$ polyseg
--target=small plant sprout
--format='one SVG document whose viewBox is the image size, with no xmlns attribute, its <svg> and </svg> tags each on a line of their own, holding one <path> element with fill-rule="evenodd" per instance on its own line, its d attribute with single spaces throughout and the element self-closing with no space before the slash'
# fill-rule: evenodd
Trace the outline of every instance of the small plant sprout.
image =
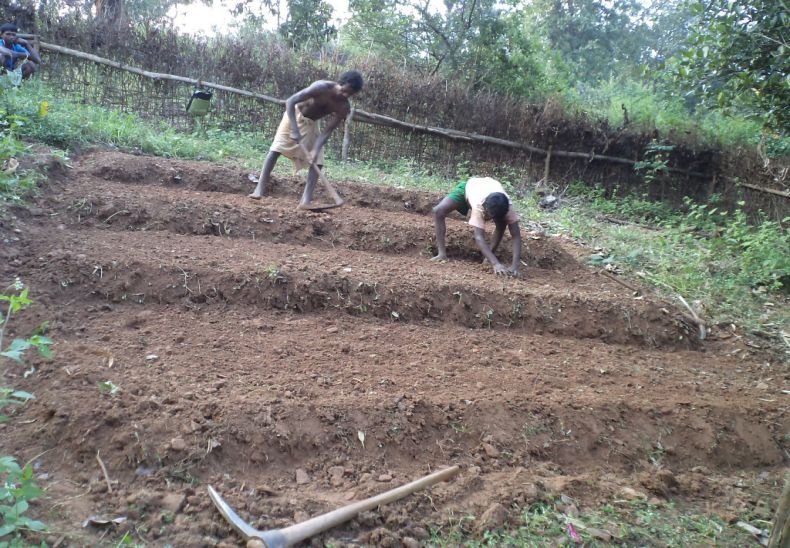
<svg viewBox="0 0 790 548">
<path fill-rule="evenodd" d="M 276 283 L 285 282 L 286 278 L 282 275 L 281 271 L 276 265 L 272 264 L 268 266 L 264 270 L 269 279 Z"/>
<path fill-rule="evenodd" d="M 6 289 L 7 294 L 0 294 L 0 358 L 7 358 L 20 364 L 24 363 L 23 356 L 28 349 L 35 348 L 44 358 L 51 358 L 50 345 L 54 342 L 40 333 L 46 330 L 44 323 L 33 335 L 27 338 L 15 338 L 8 347 L 4 347 L 4 334 L 9 324 L 11 317 L 30 305 L 33 301 L 29 297 L 29 291 L 18 277 L 13 284 Z M 33 394 L 7 387 L 0 387 L 0 410 L 10 405 L 20 405 L 34 398 Z M 24 373 L 25 378 L 36 371 L 34 367 Z M 0 413 L 0 422 L 6 421 L 7 417 Z M 7 303 L 4 308 L 1 303 Z"/>
<path fill-rule="evenodd" d="M 120 391 L 120 387 L 116 385 L 111 381 L 107 381 L 99 382 L 98 385 L 100 393 L 104 394 L 108 394 L 112 396 L 116 395 Z"/>
<path fill-rule="evenodd" d="M 634 170 L 643 173 L 646 182 L 651 183 L 661 176 L 669 172 L 668 159 L 669 161 L 669 154 L 675 147 L 671 145 L 663 145 L 654 140 L 645 148 L 645 159 L 634 164 Z"/>
</svg>

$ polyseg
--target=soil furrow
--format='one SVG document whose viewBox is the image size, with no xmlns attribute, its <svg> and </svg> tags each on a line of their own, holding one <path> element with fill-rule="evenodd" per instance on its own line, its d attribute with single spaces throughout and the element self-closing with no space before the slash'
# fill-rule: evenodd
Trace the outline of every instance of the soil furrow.
<svg viewBox="0 0 790 548">
<path fill-rule="evenodd" d="M 454 267 L 423 260 L 384 256 L 337 249 L 329 251 L 252 241 L 176 235 L 156 232 L 114 232 L 85 229 L 64 238 L 60 248 L 30 262 L 42 264 L 43 276 L 62 288 L 71 287 L 74 295 L 88 293 L 111 302 L 178 303 L 191 308 L 216 304 L 309 312 L 341 311 L 356 315 L 370 315 L 396 322 L 445 322 L 495 331 L 516 329 L 582 339 L 591 338 L 611 343 L 668 348 L 686 348 L 695 346 L 693 331 L 662 306 L 581 283 L 576 288 L 565 279 L 561 290 L 549 280 L 517 280 L 493 277 L 484 265 L 458 272 Z"/>
<path fill-rule="evenodd" d="M 81 159 L 77 172 L 78 176 L 90 176 L 122 184 L 188 189 L 214 193 L 248 195 L 256 185 L 248 180 L 249 172 L 232 165 L 141 156 L 112 152 L 99 152 Z M 429 192 L 340 181 L 332 181 L 351 206 L 406 213 L 428 214 L 444 195 Z M 305 178 L 302 171 L 302 176 L 282 177 L 274 176 L 266 196 L 288 196 L 296 206 L 304 186 Z M 322 190 L 319 185 L 316 194 L 317 201 L 322 201 Z M 449 180 L 448 189 L 454 184 Z"/>
<path fill-rule="evenodd" d="M 58 532 L 41 538 L 51 544 L 118 546 L 127 532 L 144 546 L 232 546 L 239 540 L 209 502 L 205 486 L 212 483 L 254 527 L 282 527 L 413 479 L 447 464 L 460 464 L 463 472 L 451 482 L 368 513 L 314 540 L 340 546 L 400 546 L 407 536 L 429 542 L 428 527 L 465 522 L 470 535 L 492 528 L 482 516 L 501 504 L 503 519 L 519 525 L 523 508 L 572 500 L 576 512 L 650 498 L 650 512 L 677 512 L 688 504 L 740 519 L 770 519 L 790 439 L 786 369 L 731 325 L 712 325 L 703 343 L 677 310 L 644 290 L 639 296 L 583 264 L 590 251 L 564 239 L 524 234 L 525 274 L 523 279 L 497 278 L 480 261 L 469 228 L 456 218 L 448 223 L 451 262 L 442 265 L 427 260 L 434 232 L 429 211 L 440 195 L 341 182 L 350 205 L 324 214 L 294 211 L 303 180 L 277 177 L 271 193 L 258 203 L 245 198 L 252 185 L 237 167 L 98 151 L 77 159 L 68 177 L 52 182 L 34 208 L 0 211 L 0 282 L 6 288 L 19 275 L 36 304 L 14 315 L 5 341 L 40 330 L 56 341 L 52 361 L 30 354 L 25 365 L 4 361 L 1 385 L 34 393 L 37 399 L 13 409 L 13 419 L 0 426 L 4 452 L 32 462 L 46 495 L 30 512 Z M 88 515 L 127 517 L 114 529 L 82 525 Z M 106 479 L 96 463 L 99 453 L 109 473 Z"/>
<path fill-rule="evenodd" d="M 228 196 L 219 200 L 210 193 L 194 191 L 179 188 L 131 187 L 89 178 L 67 188 L 53 200 L 53 209 L 60 214 L 61 222 L 119 230 L 167 231 L 179 234 L 210 235 L 229 238 L 243 238 L 276 243 L 304 244 L 323 249 L 348 249 L 393 255 L 421 256 L 428 258 L 435 252 L 433 220 L 430 215 L 413 215 L 382 210 L 372 213 L 367 210 L 349 207 L 330 213 L 296 212 L 292 201 L 275 197 L 256 202 L 241 196 Z M 523 260 L 526 264 L 525 273 L 531 268 L 569 271 L 583 268 L 553 239 L 525 233 L 523 244 Z M 479 263 L 483 257 L 474 242 L 472 231 L 465 222 L 452 219 L 447 222 L 448 254 L 450 258 Z M 499 251 L 500 258 L 507 263 L 512 260 L 510 239 L 506 236 Z"/>
<path fill-rule="evenodd" d="M 418 327 L 344 317 L 318 329 L 312 318 L 281 312 L 268 316 L 190 312 L 176 307 L 149 307 L 130 317 L 122 307 L 104 307 L 102 316 L 75 327 L 83 334 L 83 342 L 58 344 L 58 353 L 65 362 L 81 363 L 80 367 L 39 364 L 38 394 L 55 393 L 27 413 L 38 419 L 54 446 L 64 445 L 87 459 L 103 444 L 118 446 L 130 463 L 115 462 L 118 472 L 130 475 L 142 461 L 150 466 L 159 448 L 130 442 L 139 426 L 123 420 L 126 415 L 141 417 L 147 434 L 157 440 L 183 435 L 197 451 L 212 437 L 221 442 L 224 452 L 265 456 L 269 467 L 284 468 L 310 455 L 313 446 L 353 461 L 372 458 L 403 468 L 427 450 L 432 461 L 450 458 L 491 465 L 480 444 L 483 438 L 509 456 L 498 466 L 517 466 L 532 460 L 555 461 L 572 474 L 592 469 L 625 470 L 657 460 L 679 472 L 699 465 L 729 470 L 782 464 L 783 457 L 772 422 L 786 421 L 779 407 L 758 402 L 752 387 L 726 380 L 741 362 L 696 354 L 695 368 L 685 364 L 692 353 L 638 352 L 593 342 L 584 350 L 567 341 L 532 335 L 497 336 L 501 344 L 484 351 L 492 335 L 450 326 Z M 84 446 L 83 425 L 96 411 L 107 419 L 93 430 L 94 440 Z M 121 388 L 118 396 L 109 398 L 97 390 L 84 390 L 108 379 Z M 69 325 L 79 308 L 71 305 L 53 321 Z M 367 448 L 361 455 L 356 432 L 365 431 Z M 654 386 L 675 386 L 671 395 L 654 392 Z M 700 380 L 713 385 L 706 395 L 697 393 Z M 173 418 L 170 422 L 156 420 L 161 413 Z M 244 463 L 233 471 L 244 476 Z"/>
</svg>

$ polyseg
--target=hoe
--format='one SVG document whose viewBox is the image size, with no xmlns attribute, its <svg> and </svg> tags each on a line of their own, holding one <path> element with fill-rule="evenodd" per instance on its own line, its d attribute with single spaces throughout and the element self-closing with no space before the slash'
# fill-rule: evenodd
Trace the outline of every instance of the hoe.
<svg viewBox="0 0 790 548">
<path fill-rule="evenodd" d="M 298 205 L 298 209 L 317 211 L 322 211 L 339 207 L 343 205 L 344 201 L 330 181 L 326 177 L 318 166 L 313 161 L 308 168 L 316 171 L 321 182 L 330 196 L 334 200 L 335 204 Z M 257 183 L 263 178 L 264 168 L 262 167 L 260 177 L 255 177 L 252 173 L 247 177 L 252 183 Z M 309 157 L 309 153 L 303 144 L 300 141 L 299 145 L 306 157 Z"/>
<path fill-rule="evenodd" d="M 256 529 L 243 520 L 224 500 L 212 487 L 208 485 L 208 492 L 213 502 L 219 511 L 231 525 L 245 540 L 258 539 L 262 541 L 267 548 L 283 548 L 293 546 L 300 542 L 348 521 L 360 513 L 400 499 L 412 493 L 430 486 L 441 481 L 447 481 L 457 474 L 459 470 L 459 466 L 452 466 L 386 492 L 348 505 L 285 528 L 263 531 Z"/>
<path fill-rule="evenodd" d="M 309 205 L 304 206 L 300 204 L 297 208 L 318 211 L 330 209 L 342 206 L 344 202 L 343 198 L 338 193 L 336 189 L 326 177 L 314 160 L 308 168 L 316 171 L 321 182 L 335 203 L 333 204 Z M 303 144 L 300 141 L 299 144 L 306 157 L 309 157 L 309 153 Z"/>
</svg>

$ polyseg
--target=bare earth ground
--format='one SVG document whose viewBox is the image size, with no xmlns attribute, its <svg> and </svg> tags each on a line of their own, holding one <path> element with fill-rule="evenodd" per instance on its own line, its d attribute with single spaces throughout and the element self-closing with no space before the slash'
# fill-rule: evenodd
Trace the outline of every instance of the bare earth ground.
<svg viewBox="0 0 790 548">
<path fill-rule="evenodd" d="M 481 262 L 470 231 L 459 218 L 448 222 L 449 264 L 429 262 L 434 230 L 429 212 L 438 195 L 365 185 L 339 184 L 350 204 L 327 214 L 294 211 L 301 185 L 298 179 L 279 180 L 260 203 L 249 200 L 247 175 L 235 167 L 95 151 L 59 172 L 34 208 L 7 211 L 0 226 L 0 281 L 5 288 L 18 274 L 37 303 L 15 320 L 14 331 L 24 335 L 47 319 L 56 358 L 28 360 L 37 371 L 25 378 L 23 366 L 6 366 L 2 383 L 37 394 L 0 430 L 2 453 L 33 460 L 45 495 L 33 511 L 53 529 L 45 539 L 65 545 L 113 545 L 127 530 L 149 545 L 234 546 L 241 542 L 211 506 L 205 487 L 211 483 L 253 526 L 280 527 L 406 482 L 450 463 L 463 466 L 459 478 L 365 515 L 322 536 L 322 542 L 397 545 L 401 537 L 426 538 L 426 530 L 473 514 L 472 532 L 486 509 L 497 502 L 509 508 L 562 492 L 590 506 L 633 496 L 679 501 L 731 519 L 746 513 L 771 519 L 788 444 L 790 398 L 787 371 L 726 327 L 714 328 L 711 339 L 701 344 L 676 308 L 655 298 L 637 296 L 583 264 L 587 251 L 564 239 L 526 234 L 524 279 L 497 279 Z M 129 518 L 115 529 L 81 525 L 93 515 Z M 110 494 L 95 457 L 98 451 L 113 483 Z M 98 388 L 106 380 L 120 388 L 113 396 Z"/>
</svg>

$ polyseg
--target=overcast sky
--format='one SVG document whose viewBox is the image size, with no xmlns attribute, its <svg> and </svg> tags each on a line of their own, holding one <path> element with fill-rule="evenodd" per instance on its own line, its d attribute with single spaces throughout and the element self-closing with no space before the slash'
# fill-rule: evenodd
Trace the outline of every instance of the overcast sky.
<svg viewBox="0 0 790 548">
<path fill-rule="evenodd" d="M 177 5 L 171 10 L 171 14 L 174 18 L 176 25 L 180 30 L 191 33 L 211 34 L 228 32 L 234 18 L 231 12 L 232 7 L 237 3 L 233 0 L 215 0 L 210 7 L 198 2 L 187 6 Z M 334 12 L 333 17 L 338 24 L 348 18 L 348 0 L 327 0 L 329 4 L 333 6 Z M 270 27 L 273 29 L 276 23 L 273 19 Z"/>
</svg>

